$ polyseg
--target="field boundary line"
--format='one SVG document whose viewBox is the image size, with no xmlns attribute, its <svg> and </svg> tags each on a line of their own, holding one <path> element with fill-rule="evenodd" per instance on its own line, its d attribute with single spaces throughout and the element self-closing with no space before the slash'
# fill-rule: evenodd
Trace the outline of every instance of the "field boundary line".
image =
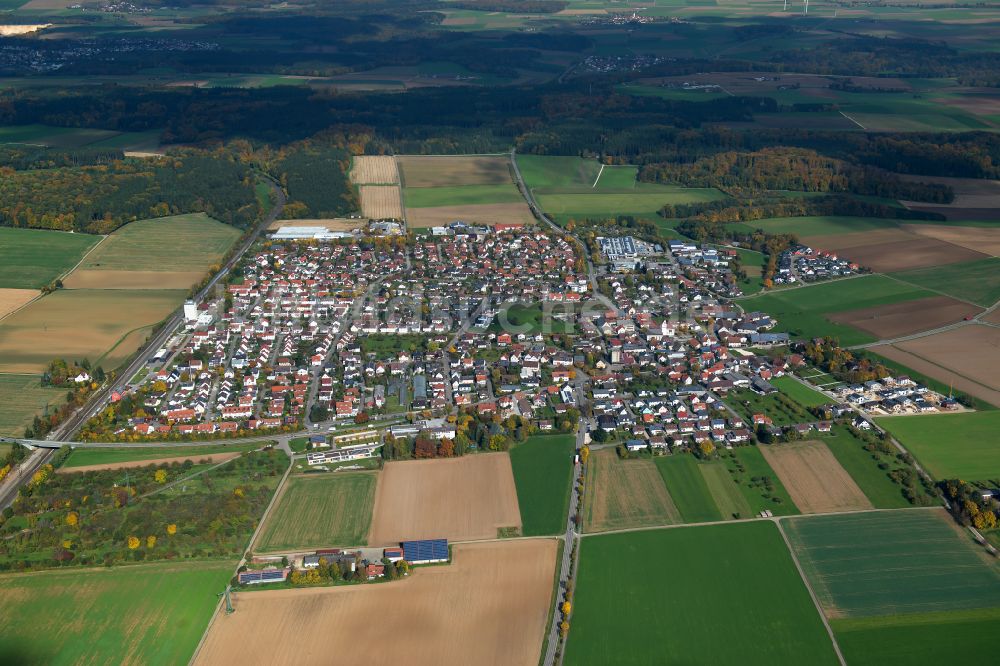
<svg viewBox="0 0 1000 666">
<path fill-rule="evenodd" d="M 289 459 L 287 468 L 279 483 L 256 528 L 237 564 L 236 571 L 241 566 L 244 560 L 246 550 L 250 550 L 259 535 L 263 526 L 276 502 L 280 492 L 282 491 L 294 465 L 291 459 Z M 188 660 L 188 666 L 192 665 L 203 646 L 211 629 L 219 615 L 225 600 L 225 596 L 220 596 L 212 615 L 195 649 Z"/>
<path fill-rule="evenodd" d="M 596 188 L 596 184 L 597 185 L 605 167 L 606 166 L 602 163 L 599 171 L 592 185 L 592 189 Z"/>
<path fill-rule="evenodd" d="M 774 522 L 784 542 L 794 564 L 811 598 L 832 643 L 833 648 L 841 666 L 848 666 L 842 653 L 833 631 L 817 597 L 802 567 L 791 543 L 781 524 L 781 520 L 775 520 Z"/>
<path fill-rule="evenodd" d="M 855 124 L 860 128 L 867 131 L 866 127 L 856 120 L 842 111 L 839 111 L 841 115 Z"/>
</svg>

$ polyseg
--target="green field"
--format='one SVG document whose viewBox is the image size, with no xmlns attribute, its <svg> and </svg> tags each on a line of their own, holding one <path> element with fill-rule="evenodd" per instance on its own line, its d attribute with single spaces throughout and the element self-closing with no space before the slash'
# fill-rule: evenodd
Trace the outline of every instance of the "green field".
<svg viewBox="0 0 1000 666">
<path fill-rule="evenodd" d="M 996 652 L 996 634 L 1000 621 L 1000 607 L 980 610 L 926 613 L 870 618 L 834 619 L 831 624 L 846 660 L 852 666 L 910 666 L 916 664 L 972 663 L 990 662 L 990 655 Z"/>
<path fill-rule="evenodd" d="M 100 236 L 41 230 L 0 227 L 0 288 L 13 288 L 36 289 L 49 284 L 75 266 L 91 247 L 100 240 Z"/>
<path fill-rule="evenodd" d="M 172 665 L 186 663 L 193 653 L 218 602 L 217 592 L 222 591 L 233 572 L 234 563 L 216 560 L 193 563 L 146 564 L 105 569 L 83 569 L 0 576 L 0 620 L 4 629 L 0 634 L 0 658 L 6 664 L 45 664 L 49 665 L 134 663 Z"/>
<path fill-rule="evenodd" d="M 247 451 L 261 448 L 270 442 L 266 440 L 260 442 L 235 444 L 227 444 L 223 442 L 217 444 L 197 446 L 172 446 L 168 445 L 145 448 L 76 448 L 64 462 L 62 468 L 69 468 L 93 465 L 118 463 L 141 460 L 153 460 L 162 458 L 188 456 L 195 462 L 199 456 Z"/>
<path fill-rule="evenodd" d="M 899 440 L 936 479 L 960 478 L 971 481 L 1000 477 L 1000 439 L 996 436 L 1000 429 L 1000 411 L 989 411 L 964 414 L 937 414 L 879 418 L 876 422 Z"/>
<path fill-rule="evenodd" d="M 1000 300 L 1000 258 L 993 257 L 986 259 L 895 273 L 893 277 L 918 286 L 934 289 L 955 297 L 987 308 Z"/>
<path fill-rule="evenodd" d="M 362 472 L 340 473 L 330 475 L 290 476 L 254 548 L 264 552 L 300 548 L 365 545 L 372 517 L 377 474 Z"/>
<path fill-rule="evenodd" d="M 803 216 L 805 217 L 770 218 L 748 222 L 751 227 L 762 229 L 769 233 L 778 234 L 795 234 L 801 239 L 805 237 L 841 234 L 897 228 L 896 221 L 878 218 L 835 216 Z"/>
<path fill-rule="evenodd" d="M 831 642 L 774 523 L 762 521 L 727 525 L 679 528 L 587 537 L 582 538 L 571 629 L 566 650 L 566 664 L 740 664 L 746 666 L 784 664 L 837 664 Z"/>
<path fill-rule="evenodd" d="M 404 193 L 405 205 L 410 208 L 422 208 L 448 206 L 511 203 L 519 203 L 523 201 L 521 194 L 514 185 L 510 183 L 501 185 L 468 185 L 445 187 L 422 187 L 418 188 L 406 187 Z"/>
<path fill-rule="evenodd" d="M 729 391 L 724 401 L 741 415 L 748 423 L 752 423 L 754 414 L 762 413 L 772 419 L 774 426 L 786 426 L 794 424 L 812 421 L 816 419 L 793 399 L 780 393 L 772 393 L 768 395 L 762 395 L 749 389 L 742 389 Z"/>
<path fill-rule="evenodd" d="M 40 383 L 40 377 L 36 375 L 0 374 L 0 436 L 23 436 L 25 427 L 30 424 L 36 414 L 42 414 L 45 410 L 58 406 L 65 401 L 66 391 L 60 388 L 42 387 Z"/>
<path fill-rule="evenodd" d="M 756 446 L 743 446 L 733 449 L 730 453 L 732 457 L 724 459 L 727 469 L 737 484 L 753 515 L 758 515 L 765 509 L 770 510 L 775 516 L 794 515 L 800 513 L 780 480 Z M 771 483 L 769 488 L 765 479 Z"/>
<path fill-rule="evenodd" d="M 691 203 L 717 200 L 726 196 L 714 188 L 687 188 L 676 186 L 636 183 L 633 189 L 612 190 L 599 188 L 582 190 L 575 188 L 547 188 L 534 191 L 538 204 L 544 212 L 554 215 L 599 218 L 612 217 L 618 215 L 653 215 L 668 203 Z"/>
<path fill-rule="evenodd" d="M 816 594 L 828 615 L 832 617 L 861 617 L 983 608 L 997 605 L 1000 594 L 1000 570 L 989 556 L 955 525 L 944 509 L 933 509 L 803 517 L 785 521 L 783 525 Z"/>
<path fill-rule="evenodd" d="M 670 495 L 681 514 L 683 521 L 693 523 L 723 520 L 723 516 L 717 505 L 702 473 L 700 463 L 691 455 L 678 454 L 670 456 L 656 458 L 655 462 Z"/>
<path fill-rule="evenodd" d="M 875 508 L 903 508 L 911 506 L 902 494 L 902 486 L 896 484 L 888 476 L 889 470 L 905 467 L 892 456 L 881 455 L 877 462 L 872 454 L 863 448 L 865 443 L 855 437 L 842 425 L 835 425 L 830 435 L 815 436 L 824 442 L 841 465 L 855 481 Z M 889 469 L 883 470 L 878 467 L 879 461 L 887 464 Z"/>
<path fill-rule="evenodd" d="M 531 189 L 559 187 L 591 187 L 597 178 L 601 165 L 597 160 L 577 157 L 559 156 L 519 155 L 515 156 L 517 164 L 526 185 Z"/>
<path fill-rule="evenodd" d="M 81 264 L 80 270 L 155 271 L 206 271 L 210 265 L 218 262 L 240 236 L 240 231 L 236 228 L 217 221 L 202 213 L 195 213 L 133 222 L 115 231 Z"/>
<path fill-rule="evenodd" d="M 576 332 L 576 328 L 573 323 L 557 316 L 568 314 L 568 309 L 563 307 L 555 306 L 551 309 L 552 316 L 550 320 L 546 320 L 543 304 L 526 305 L 515 303 L 511 303 L 501 308 L 499 315 L 490 326 L 489 330 L 496 332 L 506 331 L 512 334 L 521 333 L 528 335 L 543 333 L 572 334 Z M 550 330 L 545 330 L 548 323 Z"/>
<path fill-rule="evenodd" d="M 727 467 L 726 463 L 719 458 L 699 465 L 700 470 L 719 510 L 720 514 L 726 519 L 733 519 L 753 516 L 753 512 L 741 489 Z"/>
<path fill-rule="evenodd" d="M 623 190 L 632 189 L 639 185 L 637 182 L 638 167 L 632 166 L 605 166 L 602 171 L 594 187 L 597 191 L 606 190 Z"/>
<path fill-rule="evenodd" d="M 782 376 L 774 379 L 770 381 L 771 384 L 790 397 L 796 402 L 806 407 L 815 407 L 833 402 L 830 398 L 806 386 L 791 376 Z"/>
<path fill-rule="evenodd" d="M 875 337 L 849 326 L 833 323 L 823 315 L 827 314 L 935 296 L 934 293 L 921 288 L 905 284 L 883 275 L 869 275 L 861 277 L 777 291 L 744 299 L 741 304 L 748 311 L 760 310 L 775 316 L 779 323 L 775 330 L 787 331 L 794 337 L 807 338 L 825 336 L 836 336 L 842 345 L 862 344 L 875 341 Z"/>
<path fill-rule="evenodd" d="M 565 531 L 570 495 L 570 487 L 573 480 L 573 459 L 575 448 L 575 435 L 536 435 L 510 450 L 510 455 L 522 521 L 522 535 L 529 536 L 560 534 Z"/>
</svg>

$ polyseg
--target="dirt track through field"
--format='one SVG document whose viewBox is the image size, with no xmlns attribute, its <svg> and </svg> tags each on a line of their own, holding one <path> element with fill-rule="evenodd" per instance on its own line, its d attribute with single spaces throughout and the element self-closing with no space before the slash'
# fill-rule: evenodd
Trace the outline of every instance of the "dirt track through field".
<svg viewBox="0 0 1000 666">
<path fill-rule="evenodd" d="M 39 295 L 39 291 L 32 289 L 5 289 L 0 289 L 0 319 L 22 307 L 34 298 Z"/>
<path fill-rule="evenodd" d="M 401 203 L 399 186 L 369 185 L 363 185 L 358 188 L 363 216 L 373 219 L 402 219 L 403 215 Z"/>
<path fill-rule="evenodd" d="M 151 465 L 158 465 L 184 462 L 190 460 L 194 463 L 208 462 L 213 463 L 224 462 L 240 456 L 242 454 L 230 452 L 231 453 L 209 454 L 169 457 L 153 459 L 138 460 L 70 467 L 62 467 L 56 471 L 61 474 L 119 469 L 141 468 Z"/>
<path fill-rule="evenodd" d="M 803 514 L 812 514 L 870 509 L 874 507 L 856 483 L 838 462 L 824 442 L 816 441 L 763 446 L 759 447 L 762 453 L 788 491 L 795 504 Z"/>
<path fill-rule="evenodd" d="M 378 184 L 383 185 L 399 183 L 399 176 L 395 160 L 392 156 L 355 156 L 349 178 L 353 184 Z"/>
<path fill-rule="evenodd" d="M 445 206 L 421 208 L 407 208 L 407 225 L 413 228 L 425 228 L 437 226 L 443 226 L 459 220 L 469 223 L 491 225 L 501 223 L 508 223 L 529 224 L 534 221 L 527 203 L 518 203 Z"/>
<path fill-rule="evenodd" d="M 417 569 L 405 580 L 381 584 L 312 589 L 241 592 L 235 595 L 233 615 L 218 614 L 194 663 L 199 665 L 258 664 L 280 665 L 343 664 L 435 666 L 446 664 L 535 666 L 539 660 L 552 589 L 557 541 L 534 539 L 455 546 L 452 564 Z"/>
<path fill-rule="evenodd" d="M 615 452 L 605 448 L 592 455 L 587 474 L 585 499 L 583 510 L 586 531 L 591 532 L 637 527 L 674 524 L 681 522 L 680 513 L 670 496 L 655 464 L 650 459 L 619 460 Z"/>
<path fill-rule="evenodd" d="M 830 314 L 826 317 L 835 323 L 849 325 L 869 333 L 880 339 L 891 339 L 923 331 L 931 330 L 945 325 L 961 321 L 966 317 L 977 314 L 984 309 L 944 296 L 931 297 Z"/>
<path fill-rule="evenodd" d="M 903 364 L 916 371 L 938 380 L 954 388 L 984 400 L 996 406 L 1000 405 L 1000 330 L 994 327 L 979 325 L 968 325 L 952 330 L 888 346 L 884 345 L 873 347 L 871 351 Z"/>
<path fill-rule="evenodd" d="M 496 538 L 498 528 L 522 526 L 512 470 L 508 453 L 470 455 L 457 458 L 387 463 L 379 476 L 371 531 L 368 541 L 369 545 L 397 545 L 401 540 L 431 538 L 447 538 L 452 541 Z"/>
</svg>

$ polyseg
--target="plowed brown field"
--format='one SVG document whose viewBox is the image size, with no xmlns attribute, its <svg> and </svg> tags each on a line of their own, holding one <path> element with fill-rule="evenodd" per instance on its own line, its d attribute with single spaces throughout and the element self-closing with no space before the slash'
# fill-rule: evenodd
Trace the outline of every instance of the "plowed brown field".
<svg viewBox="0 0 1000 666">
<path fill-rule="evenodd" d="M 421 208 L 407 208 L 407 223 L 410 228 L 425 228 L 437 226 L 443 226 L 459 220 L 474 224 L 492 225 L 499 223 L 512 223 L 531 224 L 534 219 L 526 203 L 510 203 L 506 204 L 487 204 L 456 206 L 448 206 Z"/>
<path fill-rule="evenodd" d="M 988 258 L 986 254 L 929 237 L 919 236 L 898 228 L 875 231 L 805 237 L 802 241 L 812 247 L 835 251 L 842 257 L 879 272 L 892 272 Z"/>
<path fill-rule="evenodd" d="M 827 318 L 836 323 L 849 325 L 869 333 L 880 339 L 891 339 L 931 329 L 961 321 L 966 317 L 981 312 L 982 308 L 945 296 L 932 297 L 829 314 Z"/>
<path fill-rule="evenodd" d="M 839 463 L 825 444 L 818 441 L 762 446 L 758 447 L 788 491 L 795 504 L 802 513 L 809 514 L 872 509 L 872 505 L 856 483 Z"/>
<path fill-rule="evenodd" d="M 447 664 L 535 666 L 539 660 L 551 596 L 557 547 L 554 540 L 533 539 L 493 543 L 456 545 L 452 564 L 416 569 L 406 580 L 374 585 L 238 593 L 234 600 L 235 614 L 217 614 L 194 663 L 199 665 L 258 664 L 301 666 L 335 664 L 438 666 Z"/>
<path fill-rule="evenodd" d="M 919 235 L 929 237 L 990 255 L 1000 257 L 1000 227 L 971 227 L 913 224 L 915 225 L 902 225 L 906 230 Z"/>
<path fill-rule="evenodd" d="M 370 545 L 394 545 L 405 539 L 446 538 L 452 540 L 492 539 L 497 537 L 497 529 L 505 527 L 520 527 L 521 521 L 510 458 L 506 453 L 469 455 L 458 458 L 387 463 L 379 476 L 371 532 L 368 541 Z"/>
<path fill-rule="evenodd" d="M 403 219 L 399 186 L 369 185 L 359 186 L 359 194 L 361 202 L 362 214 L 366 217 L 373 219 Z"/>
</svg>

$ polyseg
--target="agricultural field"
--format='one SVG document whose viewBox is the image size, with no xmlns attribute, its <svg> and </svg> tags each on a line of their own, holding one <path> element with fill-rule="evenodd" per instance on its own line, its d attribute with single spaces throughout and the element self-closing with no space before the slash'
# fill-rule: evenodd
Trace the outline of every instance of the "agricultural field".
<svg viewBox="0 0 1000 666">
<path fill-rule="evenodd" d="M 573 475 L 573 460 L 575 449 L 575 435 L 535 435 L 523 443 L 512 448 L 509 453 L 517 494 L 522 526 L 522 535 L 529 536 L 560 534 L 565 530 Z"/>
<path fill-rule="evenodd" d="M 836 324 L 850 326 L 865 332 L 879 339 L 892 339 L 958 322 L 981 313 L 982 309 L 969 303 L 945 296 L 934 296 L 885 305 L 880 305 L 830 314 L 829 319 Z"/>
<path fill-rule="evenodd" d="M 407 227 L 418 229 L 426 229 L 437 226 L 445 226 L 456 221 L 462 221 L 473 224 L 492 225 L 506 223 L 532 224 L 535 219 L 524 201 L 516 203 L 486 204 L 430 207 L 426 208 L 406 208 Z"/>
<path fill-rule="evenodd" d="M 923 337 L 893 344 L 872 347 L 871 351 L 903 364 L 940 382 L 948 387 L 953 388 L 985 401 L 995 406 L 1000 406 L 1000 357 L 994 352 L 1000 344 L 1000 330 L 991 326 L 974 324 Z"/>
<path fill-rule="evenodd" d="M 785 376 L 772 379 L 770 383 L 797 403 L 805 407 L 815 407 L 830 403 L 831 399 L 819 392 L 812 389 L 790 376 Z"/>
<path fill-rule="evenodd" d="M 963 479 L 969 481 L 980 481 L 1000 476 L 1000 441 L 996 436 L 1000 429 L 1000 410 L 962 414 L 935 414 L 878 418 L 877 423 L 900 441 L 929 473 L 937 479 Z"/>
<path fill-rule="evenodd" d="M 619 460 L 613 449 L 602 449 L 591 454 L 587 467 L 584 496 L 582 509 L 584 531 L 595 532 L 636 527 L 669 525 L 681 522 L 681 514 L 668 492 L 654 462 L 649 459 Z"/>
<path fill-rule="evenodd" d="M 944 292 L 956 298 L 971 302 L 983 307 L 988 307 L 1000 300 L 1000 258 L 992 257 L 975 261 L 958 263 L 897 273 L 893 277 L 915 285 Z"/>
<path fill-rule="evenodd" d="M 492 204 L 510 204 L 522 201 L 521 195 L 513 185 L 509 183 L 498 185 L 472 185 L 437 187 L 414 188 L 408 186 L 405 190 L 405 200 L 408 208 L 424 208 L 470 206 Z"/>
<path fill-rule="evenodd" d="M 8 664 L 114 664 L 137 663 L 168 666 L 186 662 L 191 657 L 218 602 L 216 593 L 223 589 L 233 573 L 234 561 L 210 560 L 191 563 L 144 564 L 122 567 L 0 575 L 0 619 L 5 629 L 0 635 L 0 653 Z"/>
<path fill-rule="evenodd" d="M 739 517 L 750 517 L 758 515 L 765 509 L 770 511 L 776 516 L 793 515 L 799 513 L 788 491 L 784 486 L 781 480 L 770 466 L 757 446 L 743 446 L 721 454 L 722 459 L 729 474 L 738 487 L 749 509 L 749 516 L 741 513 Z"/>
<path fill-rule="evenodd" d="M 955 196 L 953 201 L 947 204 L 936 204 L 907 201 L 903 202 L 907 208 L 943 214 L 951 222 L 958 222 L 961 226 L 955 227 L 955 233 L 948 232 L 949 225 L 934 224 L 920 226 L 927 226 L 926 234 L 953 243 L 998 256 L 1000 236 L 997 236 L 996 220 L 1000 209 L 1000 183 L 996 180 L 923 176 L 903 176 L 908 179 L 945 184 L 952 188 Z M 993 221 L 985 224 L 994 227 L 988 234 L 985 228 L 982 235 L 964 227 L 983 225 L 987 220 Z M 979 96 L 979 99 L 986 100 L 986 96 Z M 922 231 L 913 229 L 917 234 Z"/>
<path fill-rule="evenodd" d="M 371 219 L 403 219 L 403 214 L 399 185 L 360 185 L 358 189 L 362 215 Z"/>
<path fill-rule="evenodd" d="M 879 275 L 871 275 L 769 293 L 741 300 L 745 310 L 761 310 L 777 317 L 779 323 L 777 329 L 788 332 L 795 337 L 812 337 L 830 335 L 837 337 L 842 345 L 862 344 L 877 341 L 872 335 L 848 325 L 834 323 L 829 315 L 837 313 L 932 297 L 934 293 Z"/>
<path fill-rule="evenodd" d="M 923 224 L 903 225 L 904 229 L 920 235 L 928 236 L 933 238 L 997 257 L 1000 256 L 1000 224 L 993 223 L 993 226 L 967 226 L 931 224 Z M 1000 208 L 1000 198 L 997 202 Z"/>
<path fill-rule="evenodd" d="M 99 236 L 42 230 L 0 227 L 0 289 L 38 289 L 49 284 L 72 269 L 101 238 Z"/>
<path fill-rule="evenodd" d="M 145 336 L 138 339 L 133 338 L 129 349 L 117 344 L 132 332 L 160 322 L 182 303 L 187 292 L 178 290 L 59 290 L 4 319 L 0 325 L 0 371 L 11 373 L 37 373 L 42 371 L 53 358 L 88 359 L 96 365 L 102 364 L 102 360 L 112 348 L 116 348 L 112 360 L 122 359 L 138 348 Z M 105 367 L 109 370 L 115 367 L 109 363 Z"/>
<path fill-rule="evenodd" d="M 145 467 L 152 465 L 156 466 L 165 465 L 178 465 L 189 461 L 194 465 L 202 466 L 227 462 L 239 456 L 239 452 L 229 452 L 227 453 L 209 453 L 196 456 L 185 455 L 114 462 L 100 463 L 85 465 L 78 464 L 70 466 L 64 465 L 57 469 L 56 473 L 71 473 L 101 471 L 115 469 L 129 469 Z"/>
<path fill-rule="evenodd" d="M 801 240 L 815 249 L 835 251 L 838 255 L 878 272 L 895 272 L 984 259 L 989 256 L 980 252 L 926 236 L 909 232 L 897 226 L 876 230 L 805 237 Z"/>
<path fill-rule="evenodd" d="M 42 387 L 39 375 L 0 374 L 0 436 L 23 436 L 25 427 L 29 425 L 36 414 L 40 414 L 51 408 L 61 405 L 65 401 L 66 391 L 60 388 Z"/>
<path fill-rule="evenodd" d="M 880 616 L 995 607 L 1000 594 L 1000 571 L 993 560 L 939 508 L 790 519 L 782 524 L 827 616 L 831 618 Z"/>
<path fill-rule="evenodd" d="M 435 666 L 442 664 L 483 664 L 498 663 L 534 666 L 539 661 L 550 604 L 557 548 L 556 539 L 535 539 L 513 541 L 455 545 L 450 565 L 416 568 L 407 579 L 381 584 L 239 593 L 234 600 L 235 614 L 217 616 L 194 663 L 208 665 L 221 663 L 328 664 L 333 653 L 339 663 L 370 663 L 373 659 L 372 642 L 357 637 L 382 635 L 386 627 L 392 627 L 392 640 L 379 640 L 377 662 Z"/>
<path fill-rule="evenodd" d="M 904 508 L 911 506 L 902 493 L 902 487 L 894 482 L 889 476 L 890 471 L 907 467 L 890 454 L 874 454 L 864 449 L 865 442 L 855 437 L 844 425 L 834 425 L 831 434 L 818 436 L 859 487 L 874 507 L 883 509 Z M 879 468 L 879 463 L 883 463 L 889 468 L 885 470 Z"/>
<path fill-rule="evenodd" d="M 492 156 L 488 155 L 428 156 L 408 155 L 397 158 L 403 182 L 406 188 L 448 188 L 460 186 L 498 186 L 512 184 L 508 158 L 504 155 Z"/>
<path fill-rule="evenodd" d="M 372 508 L 374 503 L 377 474 L 365 472 L 343 472 L 338 474 L 290 476 L 254 547 L 256 551 L 267 552 L 336 546 L 358 546 L 365 545 L 372 518 Z"/>
<path fill-rule="evenodd" d="M 214 220 L 206 215 L 199 213 L 138 221 L 125 225 L 107 237 L 65 280 L 66 287 L 72 289 L 187 289 L 202 279 L 213 264 L 217 264 L 240 236 L 240 231 L 234 227 Z"/>
<path fill-rule="evenodd" d="M 784 485 L 798 509 L 805 514 L 851 511 L 870 509 L 872 505 L 860 488 L 840 464 L 823 442 L 819 441 L 802 442 L 768 445 L 757 447 Z"/>
<path fill-rule="evenodd" d="M 501 528 L 521 527 L 516 488 L 509 455 L 505 453 L 468 455 L 459 458 L 395 462 L 387 463 L 379 475 L 371 531 L 367 542 L 372 545 L 394 545 L 407 539 L 446 538 L 450 540 L 494 539 Z"/>
<path fill-rule="evenodd" d="M 691 455 L 676 454 L 674 455 L 655 458 L 655 463 L 670 496 L 674 502 L 684 522 L 693 523 L 723 520 L 723 515 L 720 511 L 702 471 L 708 464 L 700 463 Z"/>
<path fill-rule="evenodd" d="M 120 148 L 124 150 L 154 150 L 158 148 L 160 132 L 119 132 L 112 130 L 72 127 L 59 127 L 36 124 L 0 127 L 0 143 L 25 144 L 67 149 L 87 148 Z"/>
<path fill-rule="evenodd" d="M 394 157 L 383 155 L 377 156 L 357 156 L 353 158 L 350 174 L 350 179 L 353 184 L 394 185 L 399 184 L 399 175 Z"/>
<path fill-rule="evenodd" d="M 12 289 L 0 288 L 0 321 L 9 314 L 19 309 L 28 303 L 33 299 L 39 296 L 40 292 L 32 289 Z"/>
<path fill-rule="evenodd" d="M 769 521 L 586 536 L 581 540 L 579 572 L 576 578 L 572 625 L 566 650 L 566 663 L 576 665 L 622 663 L 758 664 L 837 664 L 831 642 L 776 526 Z M 646 561 L 651 553 L 656 553 L 656 566 L 642 567 L 641 575 L 625 563 Z M 709 619 L 715 617 L 725 608 L 725 629 Z"/>
</svg>

